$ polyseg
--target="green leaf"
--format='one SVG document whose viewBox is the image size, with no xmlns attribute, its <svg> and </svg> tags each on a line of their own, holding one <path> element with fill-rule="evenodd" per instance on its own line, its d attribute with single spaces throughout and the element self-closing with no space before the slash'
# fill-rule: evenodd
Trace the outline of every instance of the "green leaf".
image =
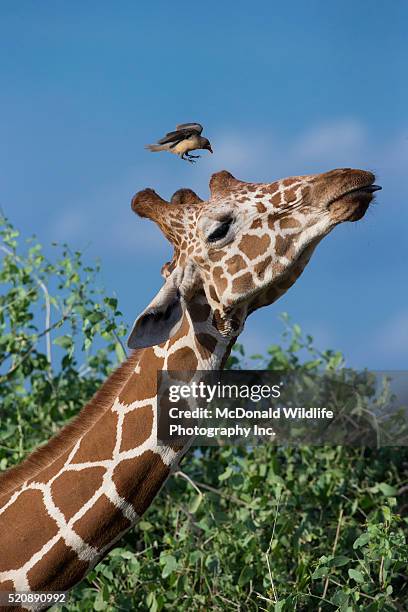
<svg viewBox="0 0 408 612">
<path fill-rule="evenodd" d="M 243 586 L 249 582 L 253 577 L 254 575 L 254 571 L 252 567 L 247 565 L 242 568 L 242 569 L 238 579 L 238 584 L 239 586 Z"/>
<path fill-rule="evenodd" d="M 146 598 L 146 602 L 149 610 L 149 612 L 157 612 L 158 608 L 158 603 L 154 593 L 150 592 L 147 596 Z"/>
<path fill-rule="evenodd" d="M 118 362 L 121 363 L 125 360 L 127 356 L 122 346 L 118 341 L 116 344 L 115 342 L 115 351 L 117 358 Z"/>
<path fill-rule="evenodd" d="M 142 521 L 139 521 L 138 526 L 142 531 L 146 531 L 148 532 L 153 530 L 154 528 L 154 526 L 149 522 L 144 520 L 140 520 Z"/>
<path fill-rule="evenodd" d="M 353 569 L 349 569 L 348 572 L 349 577 L 358 583 L 364 583 L 365 581 L 365 579 L 362 573 L 357 570 Z"/>
<path fill-rule="evenodd" d="M 203 495 L 201 494 L 197 494 L 190 503 L 188 508 L 190 513 L 193 514 L 197 511 L 203 499 Z"/>
<path fill-rule="evenodd" d="M 104 299 L 104 303 L 110 307 L 111 309 L 115 311 L 116 310 L 118 305 L 118 301 L 116 298 L 112 297 L 105 297 Z"/>
<path fill-rule="evenodd" d="M 367 532 L 358 537 L 355 541 L 353 545 L 353 549 L 356 549 L 365 545 L 369 542 L 371 537 L 369 533 Z"/>
<path fill-rule="evenodd" d="M 218 477 L 219 481 L 223 481 L 228 479 L 233 474 L 233 470 L 229 465 L 224 472 Z"/>
<path fill-rule="evenodd" d="M 384 518 L 385 521 L 390 522 L 392 518 L 392 514 L 390 508 L 387 506 L 381 506 L 381 510 L 383 514 Z"/>
<path fill-rule="evenodd" d="M 323 567 L 319 567 L 313 572 L 312 577 L 312 579 L 319 579 L 328 575 L 330 571 L 329 567 L 325 566 L 321 566 Z"/>
<path fill-rule="evenodd" d="M 352 560 L 348 557 L 343 555 L 338 555 L 340 556 L 336 556 L 332 559 L 331 559 L 329 563 L 330 567 L 340 567 L 345 565 L 351 561 Z"/>
<path fill-rule="evenodd" d="M 71 348 L 73 341 L 72 342 L 72 337 L 67 335 L 63 335 L 54 339 L 53 344 L 60 346 L 63 348 L 67 349 Z"/>
<path fill-rule="evenodd" d="M 126 560 L 133 559 L 135 555 L 131 551 L 125 550 L 122 552 L 121 553 L 121 557 L 124 559 L 128 559 Z"/>
<path fill-rule="evenodd" d="M 386 483 L 383 482 L 378 484 L 378 489 L 382 492 L 384 496 L 389 497 L 396 496 L 397 492 L 396 488 Z"/>
<path fill-rule="evenodd" d="M 107 607 L 107 603 L 104 601 L 102 592 L 99 592 L 93 604 L 94 610 L 99 611 L 105 610 Z"/>
<path fill-rule="evenodd" d="M 164 554 L 166 555 L 161 555 L 160 560 L 160 564 L 164 565 L 162 571 L 162 578 L 166 578 L 171 574 L 177 569 L 178 565 L 177 559 L 172 555 Z"/>
<path fill-rule="evenodd" d="M 331 599 L 331 602 L 336 605 L 340 607 L 340 606 L 347 605 L 349 597 L 347 593 L 339 589 L 335 593 Z"/>
</svg>

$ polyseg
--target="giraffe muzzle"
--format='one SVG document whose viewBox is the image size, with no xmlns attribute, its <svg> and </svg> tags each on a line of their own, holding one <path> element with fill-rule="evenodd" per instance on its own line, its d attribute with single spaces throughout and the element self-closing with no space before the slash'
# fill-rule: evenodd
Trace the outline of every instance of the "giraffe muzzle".
<svg viewBox="0 0 408 612">
<path fill-rule="evenodd" d="M 363 218 L 370 205 L 373 200 L 375 192 L 381 190 L 381 186 L 372 183 L 368 185 L 356 187 L 346 192 L 337 199 L 333 204 L 331 208 L 335 209 L 337 203 L 338 207 L 337 211 L 341 213 L 342 209 L 345 214 L 343 220 L 354 222 Z"/>
<path fill-rule="evenodd" d="M 382 189 L 382 187 L 378 185 L 374 184 L 371 184 L 364 187 L 358 187 L 347 192 L 340 197 L 343 197 L 349 195 L 370 194 L 371 194 Z"/>
<path fill-rule="evenodd" d="M 368 171 L 345 168 L 331 171 L 322 175 L 315 189 L 314 195 L 326 201 L 326 205 L 330 213 L 332 220 L 336 223 L 347 221 L 357 221 L 363 217 L 373 199 L 376 192 L 381 190 L 381 186 L 375 184 L 375 175 Z"/>
</svg>

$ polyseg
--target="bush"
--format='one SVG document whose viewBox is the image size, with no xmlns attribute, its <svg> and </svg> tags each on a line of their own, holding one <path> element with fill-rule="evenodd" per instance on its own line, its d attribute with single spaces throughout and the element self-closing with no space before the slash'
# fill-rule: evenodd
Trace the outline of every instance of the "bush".
<svg viewBox="0 0 408 612">
<path fill-rule="evenodd" d="M 403 493 L 406 489 L 408 457 L 406 448 L 359 449 L 336 446 L 289 448 L 264 445 L 252 447 L 204 447 L 190 453 L 142 519 L 72 593 L 68 605 L 61 609 L 72 611 L 99 610 L 276 610 L 337 610 L 346 611 L 403 610 L 407 599 L 406 570 L 408 558 Z M 26 453 L 48 438 L 79 411 L 124 354 L 121 340 L 125 332 L 116 300 L 95 287 L 97 270 L 83 265 L 81 255 L 62 245 L 53 263 L 45 258 L 39 244 L 33 239 L 26 250 L 18 248 L 18 234 L 4 219 L 0 231 L 2 256 L 0 310 L 1 423 L 0 440 L 0 467 L 4 469 L 22 459 Z M 251 365 L 273 369 L 337 370 L 344 365 L 340 352 L 317 352 L 310 337 L 303 338 L 300 328 L 286 318 L 282 344 L 270 347 L 267 356 L 247 360 L 242 345 L 237 345 L 227 366 L 235 368 Z"/>
</svg>

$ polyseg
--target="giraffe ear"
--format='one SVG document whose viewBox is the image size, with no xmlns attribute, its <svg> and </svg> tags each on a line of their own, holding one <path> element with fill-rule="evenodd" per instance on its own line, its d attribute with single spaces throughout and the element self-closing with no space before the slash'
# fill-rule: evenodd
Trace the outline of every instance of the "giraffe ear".
<svg viewBox="0 0 408 612">
<path fill-rule="evenodd" d="M 179 275 L 175 269 L 166 280 L 163 286 L 149 305 L 136 320 L 130 333 L 127 344 L 129 348 L 133 349 L 150 347 L 165 342 L 176 333 L 181 324 L 185 306 L 184 301 L 179 292 Z"/>
</svg>

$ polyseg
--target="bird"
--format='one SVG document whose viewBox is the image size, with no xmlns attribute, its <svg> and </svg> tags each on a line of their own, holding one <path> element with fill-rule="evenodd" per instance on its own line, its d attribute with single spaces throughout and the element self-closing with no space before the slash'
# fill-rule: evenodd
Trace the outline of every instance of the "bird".
<svg viewBox="0 0 408 612">
<path fill-rule="evenodd" d="M 182 159 L 194 164 L 197 159 L 201 157 L 200 155 L 191 155 L 190 151 L 201 149 L 205 149 L 212 153 L 213 151 L 209 140 L 201 135 L 204 127 L 198 123 L 184 123 L 176 125 L 176 130 L 168 133 L 155 144 L 146 145 L 145 148 L 152 152 L 167 151 L 176 154 Z"/>
</svg>

